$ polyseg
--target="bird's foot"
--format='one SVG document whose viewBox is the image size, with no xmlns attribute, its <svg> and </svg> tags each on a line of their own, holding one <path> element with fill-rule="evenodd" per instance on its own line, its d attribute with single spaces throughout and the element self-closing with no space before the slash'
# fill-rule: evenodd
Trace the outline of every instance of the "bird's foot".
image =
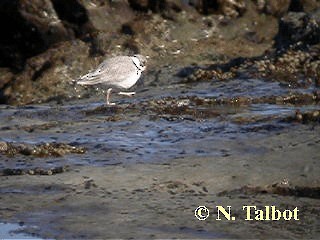
<svg viewBox="0 0 320 240">
<path fill-rule="evenodd" d="M 112 106 L 116 105 L 116 103 L 110 102 L 106 102 L 107 107 L 108 106 Z"/>
<path fill-rule="evenodd" d="M 119 92 L 118 95 L 130 96 L 129 97 L 136 95 L 135 94 L 137 93 L 135 92 Z"/>
</svg>

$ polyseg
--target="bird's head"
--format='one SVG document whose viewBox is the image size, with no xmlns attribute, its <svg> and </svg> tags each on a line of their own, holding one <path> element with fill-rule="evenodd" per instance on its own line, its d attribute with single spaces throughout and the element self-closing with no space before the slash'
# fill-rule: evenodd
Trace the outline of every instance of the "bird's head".
<svg viewBox="0 0 320 240">
<path fill-rule="evenodd" d="M 144 71 L 146 68 L 147 58 L 142 55 L 137 54 L 137 55 L 132 56 L 139 61 L 136 62 L 138 62 L 138 66 L 137 67 L 142 71 Z"/>
</svg>

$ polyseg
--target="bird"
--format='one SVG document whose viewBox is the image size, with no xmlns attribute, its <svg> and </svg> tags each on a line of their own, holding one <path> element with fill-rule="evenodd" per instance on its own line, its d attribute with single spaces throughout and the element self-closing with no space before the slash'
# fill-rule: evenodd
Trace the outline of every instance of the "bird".
<svg viewBox="0 0 320 240">
<path fill-rule="evenodd" d="M 135 85 L 141 76 L 142 72 L 146 69 L 147 60 L 145 56 L 138 54 L 131 56 L 120 56 L 112 57 L 103 61 L 97 68 L 82 76 L 76 81 L 77 84 L 82 85 L 90 85 L 101 84 L 106 85 L 109 87 L 107 91 L 106 98 L 106 105 L 116 105 L 110 102 L 110 95 L 113 88 L 120 89 L 128 89 Z M 123 92 L 121 91 L 117 93 L 120 95 L 131 96 L 135 95 L 135 92 Z"/>
</svg>

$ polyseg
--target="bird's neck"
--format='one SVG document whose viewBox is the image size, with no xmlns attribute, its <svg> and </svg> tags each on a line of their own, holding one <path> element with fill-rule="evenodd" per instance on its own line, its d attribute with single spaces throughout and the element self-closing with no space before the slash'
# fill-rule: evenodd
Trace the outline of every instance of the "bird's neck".
<svg viewBox="0 0 320 240">
<path fill-rule="evenodd" d="M 140 60 L 136 57 L 135 56 L 131 57 L 131 58 L 134 64 L 137 68 L 138 69 L 141 71 L 144 71 L 145 69 L 145 67 L 140 65 Z"/>
</svg>

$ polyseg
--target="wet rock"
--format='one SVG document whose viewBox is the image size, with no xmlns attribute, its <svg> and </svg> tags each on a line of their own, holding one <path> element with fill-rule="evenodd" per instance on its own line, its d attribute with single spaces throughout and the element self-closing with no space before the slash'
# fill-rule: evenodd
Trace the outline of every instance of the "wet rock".
<svg viewBox="0 0 320 240">
<path fill-rule="evenodd" d="M 84 114 L 89 115 L 87 116 L 94 115 L 103 114 L 103 115 L 111 117 L 107 119 L 111 119 L 116 117 L 115 116 L 124 112 L 124 110 L 123 106 L 121 107 L 116 105 L 114 106 L 100 106 L 96 108 L 87 110 L 84 111 Z M 110 115 L 112 116 L 109 116 Z"/>
<path fill-rule="evenodd" d="M 11 72 L 9 68 L 0 68 L 0 77 L 1 75 L 0 82 L 0 89 L 4 88 L 6 85 L 7 84 L 13 80 L 14 75 L 15 74 Z M 2 101 L 1 98 L 4 97 L 0 95 L 0 102 Z"/>
<path fill-rule="evenodd" d="M 315 0 L 256 0 L 256 3 L 259 10 L 268 14 L 271 14 L 280 17 L 287 13 L 288 11 L 293 12 L 305 12 L 309 13 L 315 10 L 320 7 L 320 5 L 319 1 Z"/>
<path fill-rule="evenodd" d="M 76 91 L 74 90 L 72 80 L 78 76 L 82 69 L 88 69 L 90 62 L 86 61 L 88 55 L 90 50 L 88 46 L 81 41 L 76 41 L 72 42 L 65 42 L 41 54 L 27 60 L 24 72 L 16 74 L 15 81 L 4 86 L 2 90 L 2 97 L 7 104 L 23 104 L 38 103 L 52 99 L 57 98 L 61 100 L 76 96 Z"/>
<path fill-rule="evenodd" d="M 66 166 L 54 167 L 55 168 L 45 169 L 41 168 L 25 169 L 16 169 L 7 168 L 0 171 L 0 176 L 5 176 L 24 175 L 53 175 L 63 173 L 69 171 L 69 167 L 67 164 Z"/>
<path fill-rule="evenodd" d="M 39 125 L 35 125 L 27 126 L 17 127 L 17 129 L 19 129 L 29 132 L 33 132 L 39 130 L 46 130 L 50 129 L 59 125 L 59 123 L 57 122 L 49 122 L 51 123 L 47 123 Z"/>
<path fill-rule="evenodd" d="M 257 5 L 259 10 L 264 12 L 278 17 L 284 15 L 288 11 L 291 1 L 292 0 L 257 0 Z"/>
<path fill-rule="evenodd" d="M 186 68 L 181 70 L 177 74 L 177 76 L 184 78 L 186 78 L 181 82 L 196 82 L 200 81 L 225 80 L 236 78 L 235 77 L 239 74 L 234 70 L 246 61 L 246 58 L 235 58 L 237 59 L 233 59 L 226 63 L 216 64 L 211 65 L 206 68 L 207 69 L 201 68 Z"/>
<path fill-rule="evenodd" d="M 6 72 L 0 76 L 0 103 L 13 104 L 19 104 L 38 103 L 52 100 L 61 101 L 69 98 L 71 93 L 71 98 L 78 94 L 73 91 L 73 87 L 69 82 L 91 68 L 101 59 L 92 59 L 91 56 L 96 55 L 100 56 L 117 44 L 110 43 L 113 34 L 117 33 L 122 24 L 135 16 L 126 1 L 106 4 L 102 2 L 82 2 L 75 0 L 59 1 L 61 0 L 27 1 L 5 1 L 0 3 L 0 24 L 7 34 L 0 40 L 0 67 L 4 66 L 9 68 L 1 68 L 1 72 Z M 118 11 L 125 14 L 126 18 L 114 13 Z M 74 40 L 77 38 L 82 40 Z"/>
<path fill-rule="evenodd" d="M 151 10 L 155 12 L 159 12 L 165 9 L 166 5 L 166 1 L 164 0 L 155 1 L 149 0 L 129 0 L 129 3 L 132 8 L 136 10 L 145 11 Z"/>
<path fill-rule="evenodd" d="M 214 64 L 205 68 L 189 67 L 181 70 L 176 75 L 182 78 L 181 82 L 186 83 L 191 82 L 205 81 L 226 80 L 238 78 L 246 79 L 247 78 L 258 78 L 267 79 L 271 81 L 278 81 L 281 86 L 291 88 L 308 88 L 313 84 L 318 85 L 320 74 L 319 56 L 320 48 L 320 44 L 319 44 L 300 49 L 290 48 L 277 54 L 272 54 L 260 57 L 248 58 L 237 58 L 222 64 Z"/>
<path fill-rule="evenodd" d="M 6 152 L 8 150 L 8 146 L 6 142 L 2 142 L 1 140 L 0 145 L 0 152 Z"/>
<path fill-rule="evenodd" d="M 275 38 L 275 45 L 277 49 L 281 49 L 289 47 L 290 45 L 299 43 L 303 45 L 311 45 L 320 43 L 320 24 L 319 9 L 316 13 L 309 14 L 302 12 L 290 12 L 286 15 L 280 19 L 278 35 Z"/>
<path fill-rule="evenodd" d="M 204 0 L 196 1 L 190 0 L 185 2 L 195 7 L 200 13 L 205 14 L 218 14 L 223 15 L 227 17 L 231 17 L 232 18 L 237 17 L 243 13 L 246 9 L 246 1 L 240 0 L 218 0 L 212 1 Z"/>
<path fill-rule="evenodd" d="M 7 168 L 9 169 L 3 169 L 1 175 L 4 176 L 19 175 L 24 175 L 26 172 L 24 170 L 20 169 L 11 169 Z"/>
<path fill-rule="evenodd" d="M 223 116 L 224 112 L 221 112 L 221 106 L 247 106 L 251 104 L 270 104 L 283 105 L 290 104 L 294 105 L 309 104 L 316 104 L 320 101 L 319 94 L 316 92 L 308 94 L 304 94 L 299 92 L 293 92 L 289 94 L 278 96 L 276 95 L 256 97 L 239 96 L 231 97 L 209 97 L 189 96 L 167 97 L 139 102 L 140 103 L 124 104 L 120 104 L 116 106 L 100 106 L 94 109 L 84 111 L 86 115 L 94 115 L 101 114 L 106 117 L 104 121 L 119 121 L 124 120 L 122 116 L 133 117 L 144 115 L 148 115 L 152 121 L 161 118 L 170 121 L 200 121 L 204 119 L 217 118 Z M 257 119 L 255 116 L 249 116 L 244 118 L 235 118 L 231 121 L 239 123 L 244 123 L 260 121 L 265 121 L 277 118 L 275 116 Z M 284 118 L 278 118 L 280 121 Z"/>
<path fill-rule="evenodd" d="M 215 80 L 226 80 L 231 79 L 235 77 L 235 74 L 231 72 L 223 72 L 220 70 L 209 70 L 197 69 L 192 75 L 186 79 L 186 82 L 194 82 L 203 81 L 210 80 L 208 81 Z"/>
<path fill-rule="evenodd" d="M 190 1 L 168 0 L 162 0 L 158 1 L 148 0 L 129 0 L 130 5 L 133 9 L 146 12 L 150 10 L 154 12 L 162 12 L 167 11 L 172 9 L 175 12 L 179 12 L 183 10 L 187 9 L 188 6 L 194 7 L 197 11 L 203 14 L 220 14 L 232 18 L 240 16 L 244 12 L 246 8 L 246 4 L 244 0 L 220 0 L 212 1 L 204 0 L 196 1 L 188 0 Z M 173 18 L 172 14 L 165 14 L 164 16 L 168 17 L 172 19 Z"/>
<path fill-rule="evenodd" d="M 50 0 L 44 0 L 26 1 L 22 0 L 20 1 L 1 1 L 0 6 L 0 24 L 2 31 L 6 33 L 2 37 L 0 41 L 0 66 L 21 70 L 22 69 L 27 58 L 31 57 L 44 51 L 51 45 L 58 42 L 71 39 L 73 38 L 73 34 L 66 29 L 60 20 Z"/>
<path fill-rule="evenodd" d="M 298 12 L 305 12 L 309 13 L 319 8 L 320 6 L 320 2 L 316 0 L 292 0 L 290 6 L 289 11 Z"/>
<path fill-rule="evenodd" d="M 288 104 L 308 104 L 315 103 L 319 102 L 319 96 L 317 93 L 311 94 L 292 93 L 291 94 L 287 96 L 277 97 L 275 99 L 277 103 Z"/>
<path fill-rule="evenodd" d="M 88 12 L 86 7 L 81 1 L 77 0 L 51 0 L 53 6 L 60 20 L 68 31 L 75 35 L 75 37 L 80 37 L 80 38 L 91 32 L 92 29 L 90 27 Z"/>
<path fill-rule="evenodd" d="M 315 45 L 307 49 L 301 50 L 292 50 L 290 49 L 280 54 L 274 58 L 272 58 L 256 61 L 253 63 L 253 67 L 257 70 L 261 77 L 272 79 L 278 81 L 282 83 L 287 83 L 287 87 L 294 88 L 300 87 L 305 88 L 316 82 L 319 77 L 319 73 L 318 69 L 320 69 L 319 62 L 319 45 Z"/>
<path fill-rule="evenodd" d="M 246 2 L 243 0 L 217 0 L 218 5 L 220 10 L 222 14 L 228 17 L 234 18 L 239 16 L 243 14 L 243 13 L 246 9 Z"/>
<path fill-rule="evenodd" d="M 288 118 L 284 119 L 284 122 L 299 122 L 303 124 L 314 123 L 320 123 L 320 110 L 316 110 L 304 112 L 297 110 L 294 116 L 286 117 Z"/>
<path fill-rule="evenodd" d="M 8 156 L 14 156 L 18 154 L 27 155 L 25 156 L 44 157 L 50 157 L 48 156 L 58 157 L 73 153 L 77 154 L 81 154 L 85 153 L 85 149 L 81 147 L 77 147 L 62 143 L 48 143 L 36 145 L 35 146 L 27 144 L 20 144 L 4 142 L 0 142 L 0 153 L 4 154 Z"/>
</svg>

